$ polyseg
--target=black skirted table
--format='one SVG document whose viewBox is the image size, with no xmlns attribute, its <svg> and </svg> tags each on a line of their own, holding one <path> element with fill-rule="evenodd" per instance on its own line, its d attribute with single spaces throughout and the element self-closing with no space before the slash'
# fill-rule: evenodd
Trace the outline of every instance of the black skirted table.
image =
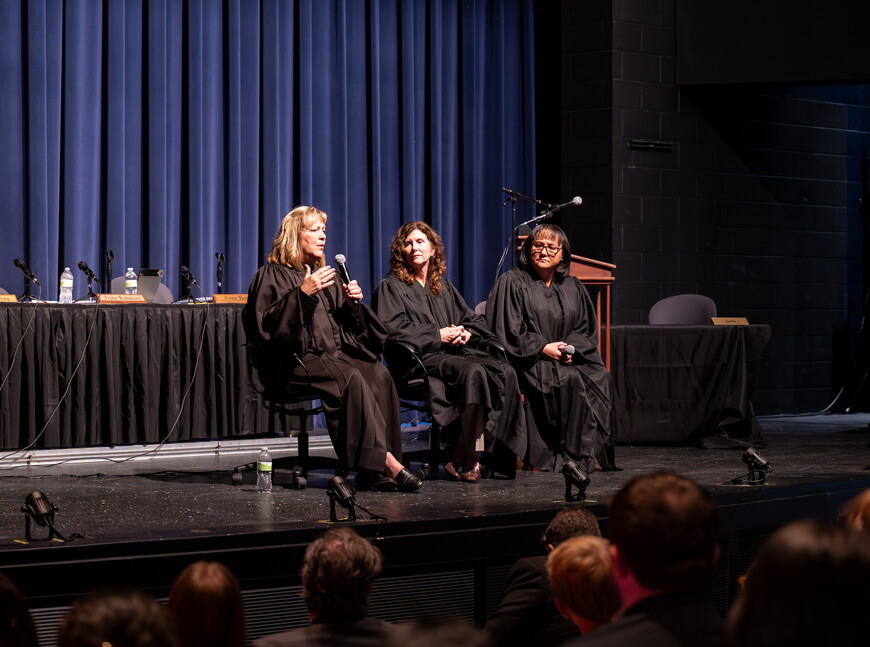
<svg viewBox="0 0 870 647">
<path fill-rule="evenodd" d="M 734 445 L 734 441 L 763 441 L 763 432 L 754 417 L 750 397 L 756 385 L 760 363 L 771 337 L 769 325 L 732 326 L 640 325 L 611 327 L 613 356 L 611 368 L 616 385 L 617 442 L 622 444 L 645 443 L 685 443 L 711 447 Z"/>
<path fill-rule="evenodd" d="M 265 431 L 282 425 L 261 406 L 249 380 L 240 305 L 228 304 L 159 305 L 155 304 L 93 305 L 0 304 L 0 380 L 6 380 L 0 392 L 0 448 L 21 448 L 37 440 L 36 447 L 60 447 L 159 442 L 173 429 L 170 440 L 217 438 Z"/>
</svg>

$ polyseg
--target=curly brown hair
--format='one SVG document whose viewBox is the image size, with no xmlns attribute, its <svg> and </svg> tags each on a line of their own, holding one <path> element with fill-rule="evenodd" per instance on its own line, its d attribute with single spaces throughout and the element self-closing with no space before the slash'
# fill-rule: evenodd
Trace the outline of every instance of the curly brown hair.
<svg viewBox="0 0 870 647">
<path fill-rule="evenodd" d="M 300 241 L 302 231 L 307 227 L 319 222 L 325 224 L 327 220 L 327 214 L 316 207 L 306 206 L 297 206 L 284 217 L 272 244 L 272 249 L 265 261 L 270 264 L 282 264 L 298 269 L 302 269 L 303 263 Z M 318 267 L 323 267 L 326 263 L 322 256 L 317 263 Z"/>
<path fill-rule="evenodd" d="M 391 244 L 391 254 L 390 263 L 391 271 L 398 279 L 407 284 L 414 282 L 413 272 L 405 257 L 404 250 L 405 240 L 413 231 L 418 230 L 428 238 L 432 248 L 432 255 L 429 262 L 427 278 L 427 286 L 432 296 L 439 296 L 441 289 L 441 280 L 446 272 L 446 264 L 444 246 L 440 235 L 427 223 L 420 221 L 405 223 L 396 233 Z"/>
</svg>

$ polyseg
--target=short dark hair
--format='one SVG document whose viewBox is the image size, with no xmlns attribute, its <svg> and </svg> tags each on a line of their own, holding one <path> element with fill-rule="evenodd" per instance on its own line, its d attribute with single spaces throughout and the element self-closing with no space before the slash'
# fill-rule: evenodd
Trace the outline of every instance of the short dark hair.
<svg viewBox="0 0 870 647">
<path fill-rule="evenodd" d="M 0 644 L 4 647 L 37 647 L 38 643 L 35 626 L 25 597 L 11 579 L 0 572 Z"/>
<path fill-rule="evenodd" d="M 178 647 L 172 622 L 167 609 L 146 593 L 131 589 L 106 589 L 76 600 L 62 620 L 58 635 L 58 647 L 97 647 L 109 643 L 114 647 Z"/>
<path fill-rule="evenodd" d="M 611 505 L 608 524 L 610 540 L 615 544 L 636 578 L 646 588 L 656 590 L 671 588 L 703 587 L 711 576 L 716 557 L 718 523 L 715 504 L 707 492 L 692 480 L 674 473 L 661 471 L 632 478 L 617 494 Z"/>
<path fill-rule="evenodd" d="M 301 570 L 302 584 L 302 594 L 308 609 L 322 621 L 350 621 L 360 619 L 366 615 L 371 587 L 382 571 L 382 555 L 380 550 L 349 527 L 328 529 L 311 543 L 306 550 Z"/>
<path fill-rule="evenodd" d="M 601 532 L 597 519 L 588 509 L 578 506 L 573 506 L 564 509 L 557 513 L 550 523 L 545 531 L 543 539 L 545 543 L 555 547 L 567 539 L 575 536 L 586 535 L 600 536 Z"/>
<path fill-rule="evenodd" d="M 570 272 L 571 254 L 570 244 L 566 234 L 560 227 L 550 224 L 543 224 L 537 226 L 532 232 L 523 242 L 518 254 L 518 266 L 527 270 L 531 264 L 531 248 L 533 243 L 539 239 L 553 239 L 557 240 L 561 249 L 562 257 L 556 269 L 555 274 L 560 282 Z"/>
</svg>

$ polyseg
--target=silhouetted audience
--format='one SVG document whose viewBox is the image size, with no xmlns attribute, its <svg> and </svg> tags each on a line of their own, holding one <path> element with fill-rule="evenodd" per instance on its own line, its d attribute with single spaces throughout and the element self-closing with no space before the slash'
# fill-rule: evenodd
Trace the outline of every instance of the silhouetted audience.
<svg viewBox="0 0 870 647">
<path fill-rule="evenodd" d="M 34 624 L 27 601 L 16 585 L 4 574 L 0 573 L 0 647 L 38 647 L 38 641 Z"/>
<path fill-rule="evenodd" d="M 859 531 L 870 532 L 870 489 L 866 489 L 843 506 L 842 512 L 843 520 L 847 526 Z"/>
<path fill-rule="evenodd" d="M 624 613 L 612 623 L 601 626 L 572 644 L 594 647 L 598 645 L 641 645 L 648 647 L 724 645 L 723 622 L 704 590 L 718 555 L 718 527 L 715 503 L 702 488 L 687 478 L 669 472 L 658 472 L 633 478 L 617 493 L 611 505 L 608 523 L 614 579 L 625 609 Z"/>
<path fill-rule="evenodd" d="M 607 541 L 600 537 L 588 535 L 570 538 L 558 545 L 550 554 L 547 561 L 547 569 L 556 607 L 564 617 L 576 625 L 584 636 L 596 628 L 611 621 L 620 608 L 621 603 L 612 575 L 612 564 Z"/>
<path fill-rule="evenodd" d="M 264 637 L 254 642 L 254 647 L 328 646 L 337 645 L 355 646 L 384 645 L 396 630 L 397 626 L 381 620 L 366 617 L 371 589 L 382 570 L 382 556 L 380 550 L 349 527 L 328 529 L 310 544 L 305 553 L 301 570 L 302 594 L 310 614 L 311 624 L 307 627 Z"/>
<path fill-rule="evenodd" d="M 183 647 L 245 647 L 245 632 L 244 609 L 240 584 L 234 574 L 225 566 L 219 562 L 198 561 L 185 568 L 175 581 L 170 592 L 167 606 L 174 622 L 178 639 Z"/>
<path fill-rule="evenodd" d="M 579 632 L 574 624 L 562 616 L 555 605 L 547 573 L 547 555 L 522 558 L 515 563 L 508 576 L 500 605 L 487 622 L 485 629 L 495 644 L 502 645 L 515 644 L 558 645 L 578 636 Z M 601 536 L 600 529 L 596 518 L 588 509 L 572 507 L 560 511 L 549 524 L 544 534 L 544 542 L 549 552 L 569 538 L 581 535 Z"/>
<path fill-rule="evenodd" d="M 728 624 L 728 644 L 741 647 L 769 647 L 805 645 L 824 645 L 828 647 L 843 647 L 867 645 L 870 637 L 870 544 L 865 533 L 825 521 L 813 520 L 791 523 L 778 531 L 759 553 L 745 580 L 742 596 L 732 608 Z"/>
<path fill-rule="evenodd" d="M 105 590 L 76 599 L 61 622 L 58 635 L 58 647 L 179 647 L 168 611 L 151 596 L 137 590 Z"/>
</svg>

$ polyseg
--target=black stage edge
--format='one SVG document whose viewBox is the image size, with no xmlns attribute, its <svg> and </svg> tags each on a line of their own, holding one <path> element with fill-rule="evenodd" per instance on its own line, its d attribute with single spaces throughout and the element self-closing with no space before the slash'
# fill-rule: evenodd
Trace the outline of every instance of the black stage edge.
<svg viewBox="0 0 870 647">
<path fill-rule="evenodd" d="M 249 639 L 307 623 L 307 617 L 299 595 L 298 569 L 307 543 L 329 525 L 329 503 L 325 488 L 331 473 L 313 473 L 309 489 L 298 491 L 279 487 L 288 475 L 279 475 L 272 494 L 257 494 L 252 481 L 235 488 L 230 485 L 231 467 L 250 458 L 218 455 L 117 463 L 93 463 L 12 469 L 1 464 L 0 568 L 22 588 L 36 614 L 42 647 L 53 646 L 56 623 L 72 598 L 98 586 L 123 583 L 145 589 L 165 598 L 176 575 L 191 562 L 201 559 L 224 561 L 238 576 L 244 589 Z M 421 493 L 357 493 L 358 502 L 389 521 L 354 523 L 358 532 L 373 539 L 385 554 L 385 573 L 373 591 L 372 615 L 397 622 L 423 617 L 452 617 L 482 624 L 498 602 L 507 571 L 518 557 L 542 552 L 541 533 L 553 514 L 564 505 L 564 482 L 560 474 L 522 472 L 513 481 L 496 479 L 474 485 L 449 482 L 441 475 L 426 483 Z M 722 614 L 726 613 L 740 577 L 770 533 L 791 520 L 809 517 L 835 518 L 842 504 L 870 485 L 867 414 L 761 419 L 769 444 L 759 450 L 774 468 L 765 486 L 730 485 L 732 478 L 747 476 L 741 449 L 715 450 L 676 446 L 618 446 L 617 459 L 623 471 L 593 474 L 586 504 L 598 515 L 606 535 L 606 501 L 632 476 L 656 469 L 670 469 L 689 476 L 709 489 L 720 506 L 722 555 L 710 591 Z M 28 492 L 42 490 L 58 508 L 54 523 L 62 534 L 81 533 L 84 537 L 67 543 L 42 541 L 25 544 L 22 505 Z M 47 537 L 46 528 L 34 528 L 34 536 Z"/>
</svg>

